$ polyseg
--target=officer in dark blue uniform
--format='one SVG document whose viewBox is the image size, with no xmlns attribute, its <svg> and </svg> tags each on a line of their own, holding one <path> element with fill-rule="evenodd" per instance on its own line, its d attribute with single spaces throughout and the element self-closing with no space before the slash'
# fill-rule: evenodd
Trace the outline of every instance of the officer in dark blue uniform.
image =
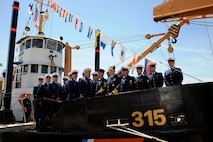
<svg viewBox="0 0 213 142">
<path fill-rule="evenodd" d="M 96 96 L 105 96 L 107 93 L 107 81 L 104 77 L 104 74 L 105 70 L 103 69 L 99 69 L 98 72 L 98 80 L 96 86 Z"/>
<path fill-rule="evenodd" d="M 90 77 L 91 73 L 91 69 L 89 68 L 85 68 L 84 71 L 84 77 L 80 78 L 79 79 L 79 92 L 80 96 L 79 94 L 79 99 L 86 98 L 90 98 L 95 96 L 95 87 L 91 78 Z"/>
<path fill-rule="evenodd" d="M 24 113 L 25 113 L 26 122 L 29 122 L 32 109 L 31 96 L 30 94 L 26 94 L 25 98 L 23 100 Z"/>
<path fill-rule="evenodd" d="M 78 85 L 78 79 L 77 81 L 78 74 L 78 70 L 73 70 L 67 75 L 71 77 L 68 81 L 67 83 L 68 91 L 68 96 L 66 100 L 66 101 L 70 102 L 68 101 L 74 101 L 79 99 L 78 88 L 79 88 Z"/>
<path fill-rule="evenodd" d="M 52 76 L 52 81 L 49 85 L 49 99 L 50 97 L 49 104 L 49 118 L 50 118 L 58 111 L 59 111 L 60 108 L 62 104 L 61 103 L 63 97 L 62 94 L 62 87 L 60 83 L 58 81 L 58 77 L 59 77 L 58 73 L 53 73 Z"/>
<path fill-rule="evenodd" d="M 119 75 L 115 73 L 115 66 L 111 66 L 107 69 L 110 69 L 108 70 L 109 72 L 109 76 L 107 80 L 107 95 L 111 95 L 116 94 L 120 92 L 121 84 L 121 78 L 122 77 L 118 76 Z"/>
<path fill-rule="evenodd" d="M 41 129 L 40 128 L 46 118 L 49 117 L 49 99 L 48 101 L 49 97 L 49 85 L 51 80 L 51 76 L 50 74 L 46 74 L 44 77 L 45 80 L 43 84 L 39 86 L 37 93 L 37 95 L 39 99 L 40 100 L 38 105 L 40 106 L 40 112 L 38 113 L 38 117 L 36 121 L 37 129 Z"/>
<path fill-rule="evenodd" d="M 151 87 L 149 83 L 149 78 L 145 75 L 142 74 L 143 65 L 137 65 L 136 67 L 138 75 L 135 79 L 136 79 L 136 88 L 137 90 L 150 89 Z"/>
<path fill-rule="evenodd" d="M 180 85 L 181 85 L 183 80 L 183 76 L 182 72 L 180 68 L 177 68 L 173 65 L 175 65 L 175 59 L 170 57 L 169 59 L 168 57 L 168 62 L 170 69 L 166 70 L 164 74 L 165 85 L 167 86 Z"/>
<path fill-rule="evenodd" d="M 130 76 L 129 73 L 129 67 L 127 66 L 123 66 L 121 69 L 122 78 L 121 81 L 121 92 L 131 91 L 135 89 L 135 87 L 136 81 L 134 76 Z"/>
<path fill-rule="evenodd" d="M 34 100 L 34 115 L 36 123 L 36 128 L 40 127 L 39 126 L 41 115 L 41 98 L 38 94 L 38 91 L 41 86 L 43 83 L 43 78 L 44 77 L 40 76 L 38 78 L 38 84 L 34 86 L 33 90 Z"/>
<path fill-rule="evenodd" d="M 64 98 L 60 98 L 64 101 L 62 102 L 65 102 L 67 97 L 68 97 L 68 78 L 69 80 L 68 76 L 65 76 L 61 79 L 63 79 L 62 92 L 62 97 Z"/>
<path fill-rule="evenodd" d="M 96 87 L 98 80 L 98 72 L 97 71 L 94 71 L 90 74 L 92 74 L 92 80 L 95 87 Z"/>
<path fill-rule="evenodd" d="M 156 63 L 154 62 L 152 62 L 149 64 L 151 73 L 150 74 L 148 77 L 149 77 L 149 82 L 152 88 L 158 88 L 163 86 L 163 82 L 164 82 L 163 76 L 161 72 L 156 72 Z"/>
</svg>

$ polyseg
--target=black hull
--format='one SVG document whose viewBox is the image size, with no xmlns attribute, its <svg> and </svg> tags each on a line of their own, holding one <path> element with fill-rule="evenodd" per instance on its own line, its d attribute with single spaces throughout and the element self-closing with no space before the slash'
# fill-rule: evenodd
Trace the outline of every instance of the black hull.
<svg viewBox="0 0 213 142">
<path fill-rule="evenodd" d="M 120 137 L 120 135 L 126 137 L 128 134 L 119 132 L 119 135 L 113 130 L 106 127 L 106 121 L 108 120 L 113 123 L 114 120 L 119 119 L 122 121 L 129 123 L 129 127 L 140 132 L 154 136 L 170 139 L 177 136 L 201 135 L 202 139 L 206 139 L 211 137 L 210 131 L 213 124 L 211 117 L 213 113 L 213 82 L 209 83 L 204 83 L 184 85 L 183 86 L 165 87 L 156 89 L 128 92 L 116 95 L 105 97 L 99 97 L 72 102 L 68 104 L 64 104 L 61 110 L 57 113 L 55 115 L 45 128 L 44 131 L 57 131 L 61 133 L 82 133 L 101 134 L 107 137 Z"/>
<path fill-rule="evenodd" d="M 133 138 L 138 136 L 114 130 L 107 127 L 107 119 L 111 123 L 118 122 L 115 120 L 120 119 L 122 123 L 128 123 L 130 128 L 146 134 L 160 138 L 164 140 L 175 142 L 204 142 L 211 139 L 211 129 L 213 125 L 213 121 L 211 120 L 211 116 L 213 113 L 213 82 L 203 83 L 184 85 L 180 86 L 166 87 L 155 89 L 136 91 L 123 93 L 116 95 L 104 97 L 98 97 L 89 99 L 85 99 L 64 104 L 60 111 L 55 114 L 51 120 L 45 122 L 41 132 L 17 132 L 10 133 L 10 135 L 18 135 L 18 133 L 25 136 L 26 139 L 35 140 L 45 137 L 49 137 L 56 141 L 59 137 L 61 141 L 66 138 L 71 139 L 72 137 L 74 141 L 80 141 L 86 138 Z M 6 132 L 4 137 L 10 136 Z M 149 139 L 145 138 L 145 141 L 152 141 Z"/>
</svg>

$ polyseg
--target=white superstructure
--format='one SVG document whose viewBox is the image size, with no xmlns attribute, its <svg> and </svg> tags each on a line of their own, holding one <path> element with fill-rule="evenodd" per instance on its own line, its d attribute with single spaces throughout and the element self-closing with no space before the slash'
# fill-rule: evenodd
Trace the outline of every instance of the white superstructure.
<svg viewBox="0 0 213 142">
<path fill-rule="evenodd" d="M 14 69 L 14 77 L 12 85 L 12 91 L 11 110 L 12 110 L 15 117 L 16 121 L 22 121 L 23 119 L 23 113 L 20 99 L 25 95 L 21 95 L 23 94 L 32 94 L 33 92 L 33 87 L 37 84 L 39 75 L 40 76 L 44 76 L 46 74 L 50 74 L 54 72 L 56 72 L 60 75 L 59 80 L 60 80 L 63 70 L 63 54 L 62 56 L 63 49 L 65 45 L 62 41 L 56 39 L 50 38 L 48 38 L 42 35 L 39 35 L 35 36 L 28 36 L 24 37 L 17 41 L 17 44 L 20 44 L 20 50 L 18 56 L 18 64 Z"/>
</svg>

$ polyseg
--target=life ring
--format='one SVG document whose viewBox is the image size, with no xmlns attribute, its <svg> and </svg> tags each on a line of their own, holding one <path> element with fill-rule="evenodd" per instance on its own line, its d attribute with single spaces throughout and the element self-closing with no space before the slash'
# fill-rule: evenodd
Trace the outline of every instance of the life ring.
<svg viewBox="0 0 213 142">
<path fill-rule="evenodd" d="M 18 100 L 21 106 L 22 104 L 22 100 L 26 95 L 26 93 L 20 95 Z"/>
</svg>

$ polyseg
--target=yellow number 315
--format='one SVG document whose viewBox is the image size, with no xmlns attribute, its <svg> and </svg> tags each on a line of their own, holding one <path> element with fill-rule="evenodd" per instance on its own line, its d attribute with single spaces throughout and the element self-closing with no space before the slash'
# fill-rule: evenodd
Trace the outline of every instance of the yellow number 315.
<svg viewBox="0 0 213 142">
<path fill-rule="evenodd" d="M 132 125 L 135 127 L 140 127 L 144 126 L 145 120 L 144 122 L 144 118 L 147 118 L 148 122 L 148 126 L 155 126 L 153 125 L 162 126 L 166 123 L 166 118 L 164 114 L 164 109 L 157 109 L 153 110 L 149 110 L 143 113 L 140 111 L 136 111 L 132 112 L 131 117 L 133 117 Z"/>
</svg>

